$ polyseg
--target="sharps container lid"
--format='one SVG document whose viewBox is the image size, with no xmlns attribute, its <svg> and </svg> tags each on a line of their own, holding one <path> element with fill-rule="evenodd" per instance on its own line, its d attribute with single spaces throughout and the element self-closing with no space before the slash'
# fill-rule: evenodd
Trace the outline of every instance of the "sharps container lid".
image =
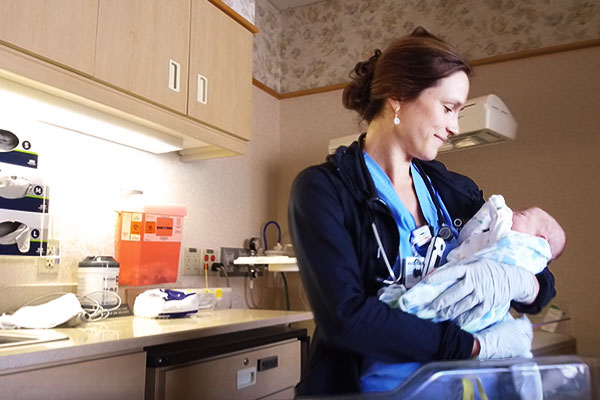
<svg viewBox="0 0 600 400">
<path fill-rule="evenodd" d="M 103 268 L 101 267 L 110 268 L 119 268 L 119 263 L 111 256 L 87 256 L 83 261 L 79 262 L 79 268 Z"/>
</svg>

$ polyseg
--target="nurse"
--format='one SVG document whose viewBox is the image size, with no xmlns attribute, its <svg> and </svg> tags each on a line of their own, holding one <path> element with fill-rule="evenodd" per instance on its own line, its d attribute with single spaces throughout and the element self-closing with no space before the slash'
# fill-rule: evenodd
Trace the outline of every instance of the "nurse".
<svg viewBox="0 0 600 400">
<path fill-rule="evenodd" d="M 471 218 L 484 203 L 482 192 L 470 178 L 449 171 L 433 158 L 447 138 L 458 133 L 458 114 L 468 96 L 470 67 L 454 48 L 419 27 L 413 33 L 400 39 L 383 52 L 377 50 L 371 58 L 357 64 L 351 74 L 352 80 L 343 93 L 343 106 L 358 112 L 367 125 L 366 132 L 348 147 L 341 147 L 322 164 L 310 167 L 300 173 L 293 184 L 289 208 L 289 225 L 304 285 L 315 316 L 316 325 L 307 367 L 296 389 L 297 395 L 316 395 L 392 389 L 423 363 L 435 360 L 466 359 L 476 357 L 509 357 L 527 354 L 530 350 L 532 333 L 529 323 L 501 323 L 474 336 L 462 330 L 453 322 L 434 323 L 389 307 L 378 299 L 378 289 L 402 277 L 402 267 L 425 255 L 419 244 L 423 236 L 444 237 L 445 254 L 456 246 L 457 226 Z M 454 277 L 465 281 L 467 289 L 435 301 L 439 312 L 452 319 L 480 315 L 499 305 L 510 303 L 519 312 L 538 313 L 555 294 L 553 277 L 547 268 L 537 275 L 522 271 L 506 274 L 498 270 L 484 271 L 475 262 L 465 275 Z"/>
</svg>

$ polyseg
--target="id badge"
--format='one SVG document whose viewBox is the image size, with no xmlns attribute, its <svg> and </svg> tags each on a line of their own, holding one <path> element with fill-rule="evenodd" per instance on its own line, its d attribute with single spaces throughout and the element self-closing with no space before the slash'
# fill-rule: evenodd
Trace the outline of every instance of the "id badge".
<svg viewBox="0 0 600 400">
<path fill-rule="evenodd" d="M 406 257 L 403 260 L 404 286 L 408 289 L 415 285 L 422 279 L 424 270 L 424 257 Z"/>
<path fill-rule="evenodd" d="M 424 225 L 411 232 L 411 244 L 415 247 L 419 248 L 428 244 L 432 238 L 432 234 L 429 225 Z"/>
<path fill-rule="evenodd" d="M 439 267 L 446 247 L 446 242 L 440 237 L 436 237 L 430 244 L 427 251 L 424 262 L 424 274 L 426 275 L 430 273 L 435 269 Z"/>
</svg>

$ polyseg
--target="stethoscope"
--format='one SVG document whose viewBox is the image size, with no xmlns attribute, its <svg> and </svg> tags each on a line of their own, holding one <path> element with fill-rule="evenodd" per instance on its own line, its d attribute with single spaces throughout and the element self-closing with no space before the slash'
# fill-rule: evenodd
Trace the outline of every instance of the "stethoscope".
<svg viewBox="0 0 600 400">
<path fill-rule="evenodd" d="M 451 241 L 454 237 L 454 233 L 450 227 L 446 224 L 440 203 L 435 193 L 429 178 L 422 168 L 418 160 L 413 160 L 413 163 L 422 177 L 428 191 L 436 209 L 438 229 L 434 236 L 430 240 L 423 264 L 423 269 L 418 273 L 423 277 L 439 266 L 445 247 L 446 243 Z M 379 235 L 375 222 L 373 221 L 371 226 L 378 246 L 378 254 L 381 254 L 391 279 L 379 280 L 383 283 L 389 285 L 406 283 L 407 273 L 401 261 L 401 268 L 400 275 L 396 276 L 390 263 Z M 399 248 L 398 258 L 402 261 L 402 256 Z"/>
<path fill-rule="evenodd" d="M 423 178 L 426 187 L 435 206 L 438 220 L 438 230 L 435 236 L 440 238 L 447 242 L 451 241 L 454 236 L 452 229 L 446 224 L 438 198 L 435 193 L 429 178 L 424 171 L 418 160 L 412 160 L 415 166 Z"/>
</svg>

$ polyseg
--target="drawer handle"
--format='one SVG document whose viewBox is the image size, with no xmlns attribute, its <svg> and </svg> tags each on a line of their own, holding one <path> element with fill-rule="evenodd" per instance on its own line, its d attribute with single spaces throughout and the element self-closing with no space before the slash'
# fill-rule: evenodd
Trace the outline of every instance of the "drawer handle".
<svg viewBox="0 0 600 400">
<path fill-rule="evenodd" d="M 257 370 L 260 371 L 276 368 L 278 367 L 278 356 L 272 356 L 267 358 L 259 359 L 258 361 Z"/>
<path fill-rule="evenodd" d="M 180 64 L 175 61 L 171 59 L 169 62 L 169 79 L 168 88 L 176 92 L 180 92 Z"/>
<path fill-rule="evenodd" d="M 238 390 L 256 384 L 256 372 L 257 372 L 255 367 L 245 369 L 237 371 L 237 384 L 236 386 Z"/>
</svg>

